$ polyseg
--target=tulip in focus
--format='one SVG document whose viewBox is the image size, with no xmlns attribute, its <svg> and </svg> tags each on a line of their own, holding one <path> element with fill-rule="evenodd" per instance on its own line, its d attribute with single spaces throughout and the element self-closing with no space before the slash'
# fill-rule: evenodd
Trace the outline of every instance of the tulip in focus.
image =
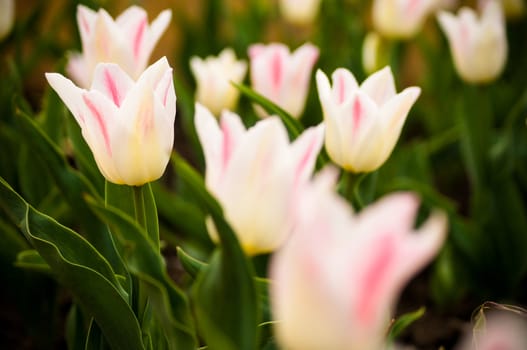
<svg viewBox="0 0 527 350">
<path fill-rule="evenodd" d="M 499 1 L 493 0 L 487 2 L 483 7 L 482 15 L 479 19 L 472 9 L 465 7 L 460 9 L 457 16 L 447 12 L 439 12 L 438 17 L 439 23 L 446 35 L 449 42 L 455 68 L 462 79 L 469 83 L 479 84 L 493 81 L 500 75 L 504 68 L 507 57 L 507 43 L 505 22 L 501 6 Z"/>
<path fill-rule="evenodd" d="M 320 5 L 321 0 L 279 0 L 279 8 L 282 15 L 286 20 L 294 24 L 304 25 L 312 23 L 315 19 L 319 11 Z"/>
<path fill-rule="evenodd" d="M 50 86 L 55 90 L 71 112 L 80 126 L 84 138 L 92 152 L 99 169 L 106 179 L 112 183 L 138 186 L 155 180 L 162 176 L 168 162 L 172 150 L 174 134 L 174 123 L 176 108 L 176 97 L 173 83 L 172 70 L 169 66 L 166 58 L 162 58 L 146 69 L 136 82 L 117 65 L 112 63 L 102 63 L 96 66 L 92 87 L 87 90 L 75 86 L 73 82 L 58 73 L 45 73 Z"/>
<path fill-rule="evenodd" d="M 304 110 L 313 66 L 318 58 L 319 52 L 318 48 L 308 43 L 301 46 L 292 54 L 284 44 L 273 43 L 268 45 L 258 44 L 250 45 L 249 50 L 252 88 L 257 92 L 276 104 L 294 117 L 299 118 Z M 260 116 L 265 116 L 265 112 L 257 107 L 257 111 Z"/>
<path fill-rule="evenodd" d="M 0 41 L 4 39 L 9 33 L 12 29 L 15 17 L 15 4 L 14 0 L 0 0 Z"/>
<path fill-rule="evenodd" d="M 136 6 L 131 6 L 114 20 L 103 8 L 96 12 L 80 4 L 77 9 L 77 18 L 82 44 L 82 54 L 72 54 L 67 65 L 67 72 L 78 85 L 83 88 L 88 88 L 91 83 L 96 65 L 101 62 L 109 62 L 118 64 L 133 79 L 137 79 L 145 69 L 153 49 L 170 22 L 171 16 L 171 10 L 165 10 L 149 25 L 146 10 Z"/>
<path fill-rule="evenodd" d="M 349 171 L 356 173 L 373 171 L 380 167 L 387 159 L 391 153 L 398 139 L 405 121 L 410 109 L 420 94 L 420 87 L 410 87 L 397 94 L 393 76 L 390 68 L 386 67 L 369 77 L 359 86 L 352 73 L 346 69 L 340 67 L 332 75 L 333 87 L 326 76 L 320 69 L 316 75 L 319 98 L 322 106 L 326 128 L 325 145 L 330 158 L 339 166 Z"/>
<path fill-rule="evenodd" d="M 273 255 L 270 267 L 272 312 L 277 340 L 284 349 L 299 350 L 339 349 L 352 350 L 385 350 L 385 340 L 399 295 L 410 279 L 432 260 L 442 246 L 446 233 L 446 215 L 435 212 L 419 229 L 413 229 L 418 207 L 417 197 L 407 193 L 389 195 L 355 215 L 347 202 L 335 193 L 333 177 L 325 168 L 310 186 L 304 189 L 301 204 L 297 211 L 297 221 L 294 232 L 282 248 Z"/>
<path fill-rule="evenodd" d="M 206 166 L 205 182 L 207 189 L 214 195 L 223 208 L 225 217 L 236 233 L 243 249 L 249 256 L 272 251 L 282 244 L 292 229 L 291 209 L 295 204 L 297 192 L 310 176 L 314 168 L 315 161 L 323 143 L 323 126 L 308 129 L 291 144 L 288 139 L 287 131 L 278 117 L 273 116 L 260 121 L 247 130 L 244 126 L 239 116 L 229 111 L 224 111 L 218 122 L 205 107 L 196 104 L 195 125 L 204 153 Z M 217 241 L 217 235 L 213 223 L 209 220 L 208 224 L 209 232 L 213 240 Z"/>
<path fill-rule="evenodd" d="M 413 37 L 420 30 L 430 13 L 437 8 L 436 0 L 374 0 L 372 10 L 373 24 L 377 32 L 388 38 L 397 39 L 407 39 Z"/>
<path fill-rule="evenodd" d="M 237 103 L 239 96 L 239 90 L 230 83 L 233 82 L 239 84 L 243 81 L 247 70 L 247 65 L 245 61 L 237 61 L 234 51 L 228 47 L 222 51 L 218 57 L 208 57 L 204 60 L 197 57 L 193 57 L 190 62 L 191 69 L 197 82 L 196 101 L 207 107 L 214 115 L 219 116 L 223 109 L 233 110 Z"/>
</svg>

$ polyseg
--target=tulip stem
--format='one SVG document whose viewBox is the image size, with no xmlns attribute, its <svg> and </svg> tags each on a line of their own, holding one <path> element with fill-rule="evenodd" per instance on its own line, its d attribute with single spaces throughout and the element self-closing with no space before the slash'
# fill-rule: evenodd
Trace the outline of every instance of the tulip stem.
<svg viewBox="0 0 527 350">
<path fill-rule="evenodd" d="M 350 201 L 356 211 L 360 211 L 364 206 L 364 204 L 360 192 L 360 184 L 363 180 L 366 177 L 367 173 L 361 173 L 357 174 L 350 172 L 343 172 L 341 180 L 341 185 L 339 186 L 344 197 Z"/>
<path fill-rule="evenodd" d="M 134 206 L 135 213 L 135 217 L 136 221 L 140 227 L 146 229 L 146 218 L 144 201 L 143 192 L 143 187 L 141 186 L 133 186 Z"/>
</svg>

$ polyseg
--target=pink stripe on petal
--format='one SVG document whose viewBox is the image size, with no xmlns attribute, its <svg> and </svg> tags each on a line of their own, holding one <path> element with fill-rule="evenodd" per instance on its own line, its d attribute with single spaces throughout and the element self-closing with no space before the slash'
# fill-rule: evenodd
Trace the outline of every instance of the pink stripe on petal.
<svg viewBox="0 0 527 350">
<path fill-rule="evenodd" d="M 300 179 L 301 175 L 304 171 L 310 159 L 311 160 L 312 159 L 315 149 L 318 142 L 318 139 L 315 134 L 314 137 L 312 137 L 311 141 L 305 152 L 302 156 L 301 160 L 298 165 L 296 169 L 294 177 L 294 181 L 295 185 L 297 184 Z"/>
<path fill-rule="evenodd" d="M 222 119 L 220 123 L 223 134 L 222 145 L 222 166 L 224 170 L 226 168 L 232 152 L 233 142 L 231 133 L 227 122 L 225 122 L 225 119 Z"/>
<path fill-rule="evenodd" d="M 85 95 L 83 95 L 83 99 L 86 105 L 92 114 L 96 119 L 98 125 L 103 136 L 105 144 L 105 146 L 110 156 L 112 156 L 112 152 L 111 147 L 108 131 L 105 123 L 104 118 L 91 100 Z"/>
<path fill-rule="evenodd" d="M 134 57 L 137 59 L 140 53 L 140 52 L 142 41 L 146 27 L 147 23 L 147 19 L 143 18 L 141 22 L 139 24 L 137 28 L 137 31 L 135 32 L 133 45 Z"/>
<path fill-rule="evenodd" d="M 355 132 L 359 129 L 362 117 L 363 112 L 363 108 L 358 95 L 357 97 L 356 95 L 353 105 L 352 113 L 353 115 L 353 131 Z"/>
<path fill-rule="evenodd" d="M 340 74 L 336 82 L 336 87 L 337 93 L 338 103 L 341 104 L 344 102 L 346 95 L 346 83 L 345 78 L 343 74 Z"/>
<path fill-rule="evenodd" d="M 283 72 L 283 65 L 282 58 L 279 51 L 275 51 L 271 59 L 271 71 L 272 83 L 275 89 L 279 88 L 282 80 Z"/>
<path fill-rule="evenodd" d="M 379 239 L 375 246 L 375 250 L 370 258 L 372 259 L 365 269 L 363 279 L 358 287 L 359 291 L 355 306 L 356 306 L 357 316 L 360 323 L 366 326 L 373 321 L 374 313 L 375 308 L 379 302 L 378 297 L 382 291 L 383 285 L 395 256 L 395 243 L 394 239 L 391 235 L 387 234 Z"/>
<path fill-rule="evenodd" d="M 104 81 L 107 89 L 110 94 L 112 99 L 116 106 L 120 107 L 121 101 L 120 95 L 114 79 L 112 75 L 109 71 L 109 70 L 105 69 L 104 74 Z"/>
</svg>

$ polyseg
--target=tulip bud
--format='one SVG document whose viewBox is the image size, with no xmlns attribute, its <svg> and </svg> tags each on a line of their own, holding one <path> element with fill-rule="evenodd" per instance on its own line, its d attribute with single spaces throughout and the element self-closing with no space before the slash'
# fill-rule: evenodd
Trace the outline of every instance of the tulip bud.
<svg viewBox="0 0 527 350">
<path fill-rule="evenodd" d="M 385 39 L 382 38 L 378 33 L 374 32 L 369 32 L 366 36 L 363 43 L 362 52 L 362 59 L 363 67 L 366 73 L 371 74 L 382 68 L 388 64 L 389 58 L 389 49 Z"/>
<path fill-rule="evenodd" d="M 193 57 L 190 62 L 191 69 L 197 82 L 196 101 L 207 107 L 215 116 L 219 116 L 223 109 L 233 110 L 237 103 L 239 96 L 239 90 L 230 83 L 233 82 L 239 84 L 243 81 L 247 70 L 247 65 L 245 61 L 237 61 L 234 51 L 228 47 L 222 51 L 218 57 L 214 57 L 210 56 L 203 60 L 197 57 Z"/>
<path fill-rule="evenodd" d="M 355 216 L 346 201 L 336 194 L 332 186 L 333 176 L 324 169 L 310 186 L 306 186 L 302 194 L 302 205 L 298 206 L 294 232 L 284 246 L 272 256 L 270 271 L 271 285 L 270 295 L 276 337 L 281 348 L 295 350 L 325 349 L 380 350 L 385 349 L 386 334 L 399 296 L 403 288 L 414 275 L 433 259 L 442 245 L 446 232 L 446 216 L 441 213 L 434 213 L 418 230 L 414 229 L 414 221 L 417 213 L 418 201 L 413 195 L 402 193 L 387 196 Z"/>
<path fill-rule="evenodd" d="M 170 22 L 171 16 L 171 10 L 165 10 L 149 25 L 146 11 L 138 6 L 131 6 L 114 20 L 103 8 L 96 12 L 80 4 L 77 8 L 77 18 L 82 44 L 82 54 L 72 54 L 67 65 L 67 72 L 77 84 L 83 88 L 90 86 L 96 65 L 101 62 L 116 63 L 133 79 L 137 79 L 145 69 L 153 49 Z"/>
<path fill-rule="evenodd" d="M 391 153 L 398 139 L 405 121 L 410 109 L 420 94 L 420 87 L 410 87 L 397 94 L 393 76 L 390 68 L 386 67 L 369 77 L 359 86 L 352 73 L 344 68 L 339 68 L 332 75 L 333 87 L 326 76 L 320 69 L 316 75 L 319 98 L 322 105 L 324 120 L 326 127 L 325 146 L 329 156 L 339 166 L 349 171 L 357 173 L 374 171 L 384 163 Z"/>
<path fill-rule="evenodd" d="M 373 20 L 373 24 L 377 32 L 386 37 L 396 39 L 407 39 L 414 36 L 421 28 L 428 15 L 436 8 L 436 0 L 374 0 L 372 10 Z"/>
<path fill-rule="evenodd" d="M 253 255 L 272 251 L 282 244 L 292 229 L 291 210 L 295 203 L 297 192 L 310 176 L 314 168 L 315 161 L 323 143 L 323 126 L 308 129 L 291 144 L 288 139 L 287 132 L 279 117 L 270 117 L 256 123 L 253 127 L 246 129 L 238 115 L 225 110 L 218 122 L 207 109 L 198 104 L 196 108 L 195 125 L 204 152 L 206 167 L 205 181 L 207 189 L 214 195 L 223 208 L 225 217 L 236 233 L 239 241 L 246 254 Z M 208 225 L 209 233 L 214 241 L 218 239 L 213 223 L 209 220 Z"/>
<path fill-rule="evenodd" d="M 12 28 L 14 22 L 15 14 L 15 2 L 12 0 L 0 0 L 0 40 L 2 40 L 8 35 Z"/>
<path fill-rule="evenodd" d="M 299 118 L 303 112 L 306 102 L 310 79 L 313 67 L 319 55 L 319 49 L 310 44 L 305 44 L 298 48 L 295 52 L 291 53 L 285 45 L 274 43 L 266 46 L 261 44 L 257 44 L 249 46 L 249 55 L 250 59 L 252 88 L 259 93 L 282 108 L 294 117 Z M 257 113 L 263 117 L 266 115 L 264 111 L 257 108 Z"/>
<path fill-rule="evenodd" d="M 317 15 L 318 14 L 321 0 L 279 0 L 279 8 L 282 15 L 286 20 L 294 24 L 304 25 L 312 23 Z"/>
<path fill-rule="evenodd" d="M 438 17 L 439 23 L 448 39 L 455 67 L 462 79 L 469 83 L 487 83 L 496 79 L 504 69 L 507 57 L 507 43 L 505 22 L 500 2 L 493 0 L 487 2 L 479 19 L 472 9 L 465 7 L 460 9 L 457 16 L 447 12 L 439 12 Z"/>
<path fill-rule="evenodd" d="M 98 167 L 105 178 L 112 183 L 138 186 L 155 180 L 162 176 L 168 162 L 172 150 L 174 134 L 174 123 L 176 108 L 176 97 L 173 83 L 172 70 L 169 66 L 167 60 L 163 57 L 144 71 L 136 82 L 117 65 L 110 63 L 100 63 L 95 69 L 93 82 L 90 90 L 81 89 L 68 79 L 57 73 L 46 73 L 46 77 L 50 85 L 58 94 L 75 118 L 80 127 L 84 138 L 92 152 Z"/>
</svg>

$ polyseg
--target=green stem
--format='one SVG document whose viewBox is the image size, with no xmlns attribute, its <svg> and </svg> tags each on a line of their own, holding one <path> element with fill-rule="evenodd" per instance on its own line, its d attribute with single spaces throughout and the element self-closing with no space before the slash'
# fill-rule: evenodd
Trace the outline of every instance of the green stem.
<svg viewBox="0 0 527 350">
<path fill-rule="evenodd" d="M 133 191 L 134 205 L 135 217 L 136 221 L 140 227 L 147 229 L 146 228 L 146 218 L 144 200 L 143 191 L 143 187 L 141 186 L 134 186 L 132 187 Z"/>
<path fill-rule="evenodd" d="M 360 211 L 364 207 L 364 203 L 359 190 L 359 186 L 363 179 L 366 177 L 367 173 L 361 173 L 357 174 L 350 172 L 343 172 L 342 174 L 340 187 L 341 189 L 341 193 L 346 199 L 350 201 L 353 207 L 356 211 Z"/>
</svg>

